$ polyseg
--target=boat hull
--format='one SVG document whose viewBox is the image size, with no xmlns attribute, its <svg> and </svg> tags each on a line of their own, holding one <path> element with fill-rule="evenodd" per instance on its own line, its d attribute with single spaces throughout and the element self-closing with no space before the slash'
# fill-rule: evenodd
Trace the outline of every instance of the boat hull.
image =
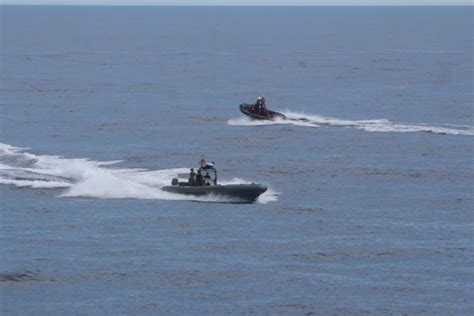
<svg viewBox="0 0 474 316">
<path fill-rule="evenodd" d="M 252 203 L 263 193 L 268 190 L 267 186 L 258 184 L 239 184 L 235 185 L 224 185 L 202 186 L 176 185 L 162 187 L 162 190 L 167 192 L 193 196 L 218 196 L 226 198 L 230 198 L 232 202 L 241 203 Z"/>
<path fill-rule="evenodd" d="M 244 103 L 239 106 L 240 111 L 244 114 L 252 118 L 252 119 L 261 120 L 267 120 L 284 119 L 287 117 L 286 116 L 278 112 L 267 110 L 267 112 L 264 116 L 264 114 L 258 114 L 252 111 L 254 105 L 250 104 L 246 104 Z"/>
</svg>

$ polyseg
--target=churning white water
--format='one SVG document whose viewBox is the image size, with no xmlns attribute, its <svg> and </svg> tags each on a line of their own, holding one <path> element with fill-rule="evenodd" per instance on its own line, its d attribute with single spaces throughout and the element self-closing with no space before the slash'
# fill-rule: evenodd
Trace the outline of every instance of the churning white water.
<svg viewBox="0 0 474 316">
<path fill-rule="evenodd" d="M 436 134 L 455 135 L 474 135 L 474 127 L 470 126 L 445 124 L 439 125 L 433 125 L 422 123 L 396 123 L 386 119 L 362 120 L 348 120 L 298 112 L 292 112 L 293 111 L 279 111 L 287 117 L 286 119 L 277 119 L 273 121 L 263 121 L 253 120 L 244 116 L 237 118 L 228 120 L 228 125 L 263 125 L 288 124 L 300 126 L 315 127 L 328 126 L 361 129 L 370 132 L 427 132 Z"/>
<path fill-rule="evenodd" d="M 189 168 L 181 168 L 158 170 L 113 168 L 111 166 L 121 161 L 96 161 L 85 158 L 72 159 L 59 156 L 45 155 L 38 155 L 28 152 L 26 148 L 20 148 L 0 143 L 0 183 L 22 187 L 28 187 L 40 189 L 61 189 L 59 197 L 82 197 L 106 199 L 124 199 L 128 198 L 141 199 L 184 200 L 190 200 L 212 202 L 234 202 L 230 199 L 219 196 L 196 197 L 175 194 L 162 191 L 161 187 L 169 185 L 172 178 L 188 172 Z M 266 203 L 276 200 L 277 192 L 270 189 L 259 198 L 258 203 Z M 240 183 L 249 183 L 241 179 L 234 179 L 226 182 L 221 180 L 221 184 Z"/>
</svg>

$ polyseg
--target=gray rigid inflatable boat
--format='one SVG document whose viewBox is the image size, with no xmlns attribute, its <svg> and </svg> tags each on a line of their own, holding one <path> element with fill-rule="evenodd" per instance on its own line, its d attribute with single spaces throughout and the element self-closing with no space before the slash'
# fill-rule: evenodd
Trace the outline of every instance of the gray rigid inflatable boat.
<svg viewBox="0 0 474 316">
<path fill-rule="evenodd" d="M 252 203 L 263 193 L 267 191 L 268 187 L 260 184 L 242 184 L 218 185 L 192 186 L 186 183 L 181 182 L 175 185 L 167 186 L 162 187 L 162 190 L 173 193 L 196 196 L 220 196 L 224 198 L 230 198 L 232 202 L 241 203 Z"/>
</svg>

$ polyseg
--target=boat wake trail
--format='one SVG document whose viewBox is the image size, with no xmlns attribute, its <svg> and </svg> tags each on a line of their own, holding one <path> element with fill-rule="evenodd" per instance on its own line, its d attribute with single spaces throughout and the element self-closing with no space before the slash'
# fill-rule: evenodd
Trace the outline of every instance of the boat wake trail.
<svg viewBox="0 0 474 316">
<path fill-rule="evenodd" d="M 113 165 L 121 161 L 95 161 L 84 158 L 73 159 L 49 155 L 36 155 L 30 152 L 25 148 L 20 148 L 0 143 L 0 184 L 13 185 L 17 187 L 28 187 L 36 189 L 57 189 L 59 197 L 81 197 L 105 199 L 149 199 L 172 200 L 188 200 L 206 202 L 218 202 L 223 203 L 235 202 L 225 197 L 217 196 L 196 197 L 180 195 L 162 191 L 161 187 L 168 185 L 174 176 L 189 173 L 189 168 L 182 168 L 158 170 L 113 168 Z M 269 190 L 262 195 L 257 202 L 264 203 L 276 200 L 276 192 Z"/>
<path fill-rule="evenodd" d="M 370 132 L 426 132 L 445 135 L 463 135 L 474 136 L 474 126 L 454 125 L 445 124 L 439 125 L 435 125 L 420 123 L 396 123 L 386 119 L 368 120 L 347 120 L 310 114 L 287 111 L 279 111 L 286 116 L 286 119 L 277 119 L 274 121 L 261 121 L 253 120 L 247 117 L 243 116 L 239 118 L 229 120 L 227 123 L 230 125 L 264 125 L 287 124 L 310 127 L 322 127 L 326 126 L 337 127 L 361 129 Z"/>
</svg>

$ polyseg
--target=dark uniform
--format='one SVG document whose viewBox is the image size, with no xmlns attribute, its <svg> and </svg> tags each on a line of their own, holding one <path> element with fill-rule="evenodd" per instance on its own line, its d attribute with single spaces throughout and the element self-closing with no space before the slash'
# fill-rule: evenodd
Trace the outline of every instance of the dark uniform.
<svg viewBox="0 0 474 316">
<path fill-rule="evenodd" d="M 196 172 L 195 174 L 194 169 L 190 169 L 190 175 L 188 181 L 190 185 L 196 185 Z"/>
<path fill-rule="evenodd" d="M 266 109 L 265 102 L 265 98 L 263 97 L 259 97 L 255 105 L 256 113 L 259 114 L 266 114 L 267 110 Z"/>
<path fill-rule="evenodd" d="M 204 183 L 204 179 L 201 173 L 201 169 L 200 171 L 199 169 L 196 177 L 196 181 L 197 185 L 202 186 Z"/>
</svg>

